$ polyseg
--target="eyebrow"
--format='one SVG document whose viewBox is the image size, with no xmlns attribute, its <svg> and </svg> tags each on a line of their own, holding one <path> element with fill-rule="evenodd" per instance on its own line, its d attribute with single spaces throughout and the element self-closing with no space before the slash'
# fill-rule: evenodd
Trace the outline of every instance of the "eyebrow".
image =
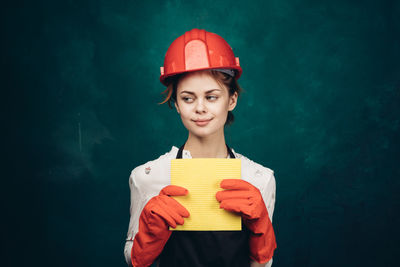
<svg viewBox="0 0 400 267">
<path fill-rule="evenodd" d="M 221 91 L 221 89 L 213 89 L 206 91 L 206 95 L 208 93 L 210 93 L 214 91 Z M 179 94 L 181 94 L 185 93 L 195 95 L 195 93 L 190 91 L 183 91 Z"/>
</svg>

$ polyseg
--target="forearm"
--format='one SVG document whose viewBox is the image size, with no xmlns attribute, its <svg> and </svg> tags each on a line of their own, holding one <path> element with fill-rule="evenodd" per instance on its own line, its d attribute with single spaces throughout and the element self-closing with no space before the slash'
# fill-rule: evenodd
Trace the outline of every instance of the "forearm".
<svg viewBox="0 0 400 267">
<path fill-rule="evenodd" d="M 124 254 L 126 262 L 128 266 L 132 266 L 131 257 L 131 251 L 133 243 L 134 242 L 129 240 L 127 241 L 126 241 L 124 249 Z"/>
<path fill-rule="evenodd" d="M 271 267 L 272 265 L 272 259 L 266 263 L 259 263 L 255 261 L 251 261 L 251 262 L 250 266 L 253 267 Z"/>
<path fill-rule="evenodd" d="M 253 267 L 265 267 L 266 266 L 265 262 L 264 264 L 259 263 L 255 261 L 252 261 L 250 266 Z"/>
</svg>

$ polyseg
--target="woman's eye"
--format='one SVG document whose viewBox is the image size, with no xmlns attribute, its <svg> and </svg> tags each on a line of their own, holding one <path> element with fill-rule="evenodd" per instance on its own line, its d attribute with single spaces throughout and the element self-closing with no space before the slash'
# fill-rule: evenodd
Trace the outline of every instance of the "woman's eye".
<svg viewBox="0 0 400 267">
<path fill-rule="evenodd" d="M 193 102 L 193 98 L 189 97 L 182 97 L 182 100 L 186 102 L 190 102 L 188 103 Z"/>
<path fill-rule="evenodd" d="M 217 96 L 207 96 L 208 101 L 209 100 L 213 100 L 212 101 L 219 99 L 218 98 Z"/>
</svg>

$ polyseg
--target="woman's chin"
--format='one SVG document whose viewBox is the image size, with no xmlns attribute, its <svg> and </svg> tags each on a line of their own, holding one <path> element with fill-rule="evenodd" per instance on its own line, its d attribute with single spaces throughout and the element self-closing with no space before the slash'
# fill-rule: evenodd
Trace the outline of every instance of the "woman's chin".
<svg viewBox="0 0 400 267">
<path fill-rule="evenodd" d="M 211 133 L 207 133 L 209 132 L 202 130 L 204 131 L 192 131 L 190 132 L 192 136 L 194 136 L 200 138 L 205 138 L 211 135 L 209 134 Z"/>
<path fill-rule="evenodd" d="M 211 136 L 215 134 L 217 131 L 214 130 L 216 129 L 206 128 L 203 128 L 199 129 L 190 129 L 189 132 L 192 133 L 190 134 L 199 138 L 206 138 Z"/>
</svg>

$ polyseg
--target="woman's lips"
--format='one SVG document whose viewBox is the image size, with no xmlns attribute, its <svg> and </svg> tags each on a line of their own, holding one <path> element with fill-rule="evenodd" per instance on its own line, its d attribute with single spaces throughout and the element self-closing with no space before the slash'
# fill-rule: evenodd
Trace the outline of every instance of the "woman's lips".
<svg viewBox="0 0 400 267">
<path fill-rule="evenodd" d="M 197 124 L 196 125 L 200 126 L 204 126 L 208 124 L 212 119 L 208 119 L 210 120 L 197 120 L 193 121 Z"/>
</svg>

